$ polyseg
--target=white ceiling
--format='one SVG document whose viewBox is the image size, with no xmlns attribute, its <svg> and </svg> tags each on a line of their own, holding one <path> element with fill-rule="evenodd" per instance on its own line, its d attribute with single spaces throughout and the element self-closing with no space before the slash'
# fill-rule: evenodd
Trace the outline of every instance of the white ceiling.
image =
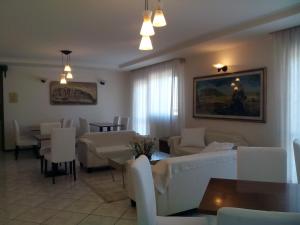
<svg viewBox="0 0 300 225">
<path fill-rule="evenodd" d="M 249 39 L 249 35 L 254 38 L 275 30 L 300 25 L 300 0 L 183 0 L 163 0 L 168 27 L 156 29 L 156 34 L 153 39 L 154 51 L 146 52 L 139 51 L 138 47 L 140 38 L 139 31 L 142 22 L 143 0 L 51 0 L 46 1 L 28 0 L 24 1 L 14 0 L 1 0 L 0 25 L 0 62 L 60 64 L 59 49 L 73 49 L 72 58 L 73 65 L 96 67 L 130 69 L 135 68 L 147 61 L 156 60 L 197 52 L 212 50 L 220 50 L 231 45 L 237 40 L 241 41 Z M 153 9 L 157 0 L 149 0 Z"/>
</svg>

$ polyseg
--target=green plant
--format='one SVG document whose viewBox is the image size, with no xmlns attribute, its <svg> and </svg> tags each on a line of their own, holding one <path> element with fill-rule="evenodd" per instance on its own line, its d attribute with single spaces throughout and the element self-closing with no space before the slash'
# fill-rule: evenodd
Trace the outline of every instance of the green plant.
<svg viewBox="0 0 300 225">
<path fill-rule="evenodd" d="M 140 156 L 141 155 L 146 155 L 150 160 L 154 151 L 155 141 L 155 139 L 145 137 L 147 138 L 138 138 L 133 141 L 129 144 L 132 150 L 133 154 L 136 158 Z"/>
</svg>

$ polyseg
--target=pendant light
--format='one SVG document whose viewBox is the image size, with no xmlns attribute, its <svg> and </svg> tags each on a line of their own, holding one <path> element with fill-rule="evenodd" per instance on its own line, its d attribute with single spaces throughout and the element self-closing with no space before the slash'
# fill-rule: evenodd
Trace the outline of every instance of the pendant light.
<svg viewBox="0 0 300 225">
<path fill-rule="evenodd" d="M 69 80 L 73 79 L 73 76 L 71 72 L 72 70 L 70 64 L 71 59 L 70 58 L 70 54 L 73 52 L 69 50 L 61 50 L 62 58 L 62 64 L 64 67 L 63 73 L 60 76 L 60 84 L 67 84 L 67 80 Z"/>
<path fill-rule="evenodd" d="M 164 14 L 162 9 L 161 2 L 162 1 L 158 0 L 158 4 L 154 14 L 153 22 L 153 26 L 156 27 L 163 27 L 167 25 Z"/>
<path fill-rule="evenodd" d="M 60 77 L 60 84 L 67 84 L 67 81 L 64 73 L 62 73 Z"/>
<path fill-rule="evenodd" d="M 155 34 L 151 19 L 152 15 L 152 11 L 149 10 L 148 5 L 148 0 L 145 0 L 145 9 L 143 15 L 143 23 L 140 31 L 140 35 L 143 36 L 153 36 Z"/>
<path fill-rule="evenodd" d="M 140 43 L 139 48 L 139 50 L 145 50 L 145 51 L 149 50 L 153 50 L 153 48 L 151 40 L 149 36 L 143 36 Z"/>
</svg>

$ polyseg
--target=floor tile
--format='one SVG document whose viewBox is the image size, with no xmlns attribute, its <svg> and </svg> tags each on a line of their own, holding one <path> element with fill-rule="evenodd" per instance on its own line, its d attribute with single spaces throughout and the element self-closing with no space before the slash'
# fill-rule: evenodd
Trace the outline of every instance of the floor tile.
<svg viewBox="0 0 300 225">
<path fill-rule="evenodd" d="M 90 201 L 78 200 L 76 200 L 69 206 L 64 209 L 67 211 L 69 211 L 81 213 L 89 213 L 91 212 L 99 206 L 99 203 Z"/>
<path fill-rule="evenodd" d="M 88 216 L 88 214 L 75 213 L 69 212 L 59 212 L 59 213 L 53 216 L 46 221 L 42 223 L 44 224 L 42 225 L 76 225 L 80 223 L 84 218 Z"/>
<path fill-rule="evenodd" d="M 20 215 L 15 219 L 19 220 L 23 220 L 29 222 L 41 223 L 45 221 L 58 212 L 57 210 L 43 208 L 39 208 L 35 207 L 37 208 L 32 208 L 24 213 Z"/>
<path fill-rule="evenodd" d="M 87 217 L 78 225 L 114 225 L 117 220 L 117 218 L 107 217 L 101 216 L 91 215 Z"/>
<path fill-rule="evenodd" d="M 96 209 L 91 213 L 95 215 L 106 216 L 118 218 L 122 216 L 125 212 L 128 209 L 121 207 L 116 207 L 112 205 L 102 205 Z"/>
<path fill-rule="evenodd" d="M 51 209 L 55 209 L 60 210 L 66 208 L 66 207 L 71 205 L 75 200 L 73 199 L 64 198 L 60 198 L 52 197 L 55 199 L 51 199 L 47 200 L 41 204 L 40 205 L 41 207 Z"/>
<path fill-rule="evenodd" d="M 127 211 L 122 215 L 122 219 L 135 219 L 137 218 L 136 209 L 137 208 L 131 208 L 127 209 Z"/>
<path fill-rule="evenodd" d="M 129 220 L 121 219 L 118 221 L 117 222 L 115 225 L 137 225 L 137 221 L 135 220 Z"/>
<path fill-rule="evenodd" d="M 12 220 L 6 225 L 39 225 L 39 223 L 28 222 L 24 221 L 16 220 Z"/>
</svg>

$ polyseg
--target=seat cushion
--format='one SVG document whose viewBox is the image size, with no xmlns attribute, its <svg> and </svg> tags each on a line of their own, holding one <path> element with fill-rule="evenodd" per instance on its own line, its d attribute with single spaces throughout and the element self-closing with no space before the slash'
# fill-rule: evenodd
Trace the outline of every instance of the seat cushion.
<svg viewBox="0 0 300 225">
<path fill-rule="evenodd" d="M 27 136 L 21 136 L 18 141 L 17 145 L 20 147 L 34 146 L 38 145 L 38 144 L 37 140 L 31 137 Z"/>
<path fill-rule="evenodd" d="M 202 149 L 203 151 L 204 147 L 184 147 L 178 146 L 176 150 L 176 153 L 179 153 L 181 155 L 196 154 L 202 152 Z"/>
<path fill-rule="evenodd" d="M 132 150 L 129 146 L 125 145 L 114 145 L 116 146 L 112 146 L 98 147 L 96 149 L 96 154 L 102 158 L 119 157 L 123 157 L 121 156 L 132 154 Z"/>
</svg>

